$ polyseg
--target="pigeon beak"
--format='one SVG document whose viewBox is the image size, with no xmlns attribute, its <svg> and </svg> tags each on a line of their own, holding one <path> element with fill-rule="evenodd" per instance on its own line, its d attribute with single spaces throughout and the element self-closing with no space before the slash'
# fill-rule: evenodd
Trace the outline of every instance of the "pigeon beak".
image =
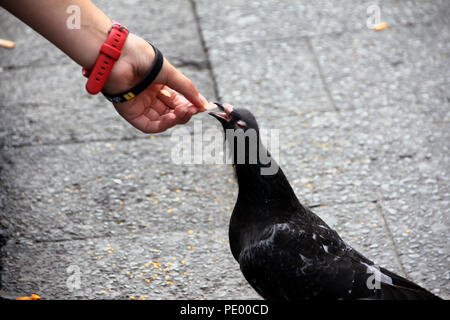
<svg viewBox="0 0 450 320">
<path fill-rule="evenodd" d="M 220 112 L 209 112 L 210 115 L 214 117 L 220 122 L 224 125 L 230 121 L 230 116 L 228 115 L 232 112 L 230 110 L 230 108 L 225 109 L 223 105 L 217 102 L 214 103 L 218 106 L 217 107 L 222 111 Z M 230 112 L 226 112 L 229 111 L 230 111 Z"/>
</svg>

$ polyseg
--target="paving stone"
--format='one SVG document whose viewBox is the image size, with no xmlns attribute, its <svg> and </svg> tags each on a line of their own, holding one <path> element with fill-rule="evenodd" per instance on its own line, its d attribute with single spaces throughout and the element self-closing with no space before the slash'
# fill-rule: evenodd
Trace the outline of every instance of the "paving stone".
<svg viewBox="0 0 450 320">
<path fill-rule="evenodd" d="M 12 40 L 16 43 L 15 47 L 11 49 L 0 48 L 0 69 L 28 67 L 45 66 L 57 64 L 68 64 L 71 60 L 63 52 L 56 48 L 32 29 L 24 24 L 4 9 L 0 7 L 0 23 L 1 27 L 0 34 L 1 38 Z M 5 76 L 2 74 L 1 79 Z"/>
<path fill-rule="evenodd" d="M 10 225 L 10 234 L 20 233 L 23 237 L 40 241 L 54 241 L 118 235 L 156 227 L 162 232 L 182 228 L 198 228 L 199 223 L 226 228 L 229 217 L 236 195 L 236 186 L 229 166 L 193 165 L 175 165 L 171 159 L 170 137 L 158 137 L 153 139 L 143 139 L 128 141 L 66 144 L 57 146 L 27 147 L 5 150 L 2 156 L 4 165 L 3 185 L 9 197 L 3 203 L 5 216 Z M 183 225 L 179 223 L 180 215 L 184 217 Z"/>
<path fill-rule="evenodd" d="M 448 266 L 450 260 L 447 236 L 450 225 L 448 214 L 450 208 L 448 184 L 444 190 L 426 183 L 427 188 L 432 192 L 426 192 L 422 187 L 420 193 L 405 196 L 398 200 L 384 201 L 381 204 L 383 211 L 399 252 L 399 257 L 402 264 L 409 277 L 413 278 L 419 284 L 446 299 L 450 298 L 450 291 L 448 285 L 450 277 Z M 444 196 L 443 200 L 436 199 L 436 195 L 439 199 Z"/>
<path fill-rule="evenodd" d="M 245 106 L 251 104 L 256 104 L 271 108 L 274 107 L 279 109 L 286 108 L 291 112 L 318 110 L 332 110 L 324 89 L 323 84 L 312 53 L 309 49 L 305 40 L 288 40 L 268 42 L 264 41 L 230 45 L 225 47 L 213 47 L 209 51 L 219 89 L 219 94 L 223 101 L 233 104 Z M 315 103 L 310 102 L 302 105 L 302 99 L 310 101 L 316 97 Z"/>
<path fill-rule="evenodd" d="M 300 2 L 293 0 L 280 2 L 276 1 L 244 1 L 234 0 L 213 3 L 205 0 L 196 0 L 197 7 L 204 35 L 210 48 L 231 43 L 248 42 L 259 40 L 288 39 L 330 33 L 340 33 L 367 29 L 367 21 L 372 16 L 367 13 L 368 6 L 375 4 L 380 10 L 381 21 L 386 21 L 390 26 L 429 23 L 439 20 L 448 22 L 449 5 L 445 0 L 428 2 L 414 1 L 377 1 L 373 2 L 349 1 L 342 1 L 338 4 L 323 0 L 314 0 Z"/>
<path fill-rule="evenodd" d="M 133 32 L 158 46 L 165 56 L 175 65 L 193 64 L 205 68 L 205 57 L 200 41 L 190 2 L 186 0 L 171 1 L 170 6 L 164 1 L 147 2 L 132 0 L 117 2 L 119 1 L 93 1 L 96 5 L 110 17 L 124 24 Z M 21 23 L 4 9 L 0 9 L 0 17 L 2 28 L 0 35 L 4 38 L 16 41 L 16 47 L 12 50 L 0 49 L 0 67 L 4 68 L 26 66 L 44 66 L 69 63 L 70 59 L 46 40 L 30 28 Z M 123 10 L 124 6 L 131 9 Z"/>
<path fill-rule="evenodd" d="M 110 17 L 124 24 L 133 32 L 156 45 L 171 62 L 176 65 L 190 63 L 196 64 L 205 69 L 205 58 L 204 51 L 201 45 L 194 14 L 193 15 L 192 6 L 189 0 L 179 0 L 171 1 L 169 6 L 166 1 L 160 0 L 148 2 L 144 1 L 134 0 L 121 1 L 119 6 L 117 1 L 102 0 L 93 2 Z M 123 10 L 124 6 L 131 10 Z"/>
<path fill-rule="evenodd" d="M 104 11 L 159 47 L 170 60 L 191 78 L 205 97 L 249 108 L 257 116 L 261 128 L 280 130 L 280 164 L 303 204 L 309 205 L 352 246 L 377 263 L 420 284 L 445 298 L 449 298 L 449 248 L 447 242 L 450 180 L 449 175 L 449 63 L 448 1 L 376 1 L 389 28 L 377 33 L 366 28 L 368 4 L 350 0 L 336 4 L 325 1 L 237 1 L 215 2 L 179 0 L 169 1 L 95 1 Z M 0 195 L 1 297 L 12 298 L 36 292 L 46 299 L 192 299 L 261 299 L 244 279 L 230 252 L 227 236 L 229 218 L 238 192 L 231 166 L 223 164 L 177 164 L 172 156 L 181 135 L 194 144 L 193 133 L 219 132 L 219 123 L 206 114 L 198 115 L 186 126 L 175 128 L 158 135 L 143 135 L 126 123 L 101 96 L 87 96 L 79 67 L 29 28 L 0 8 L 0 37 L 17 41 L 15 50 L 0 49 Z M 78 269 L 81 275 L 80 288 L 71 292 L 67 282 Z M 203 49 L 199 29 L 206 43 Z M 213 74 L 207 68 L 209 59 Z"/>
<path fill-rule="evenodd" d="M 201 231 L 196 229 L 191 235 L 188 229 L 181 231 L 149 231 L 117 237 L 86 239 L 77 241 L 43 242 L 35 244 L 11 241 L 4 247 L 3 296 L 13 298 L 38 291 L 42 299 L 137 299 L 232 299 L 236 297 L 248 299 L 261 299 L 243 277 L 229 250 L 225 229 L 207 229 Z M 42 270 L 53 270 L 43 274 Z M 78 286 L 76 281 L 79 275 Z"/>
<path fill-rule="evenodd" d="M 95 140 L 110 140 L 130 139 L 136 137 L 143 138 L 147 136 L 131 126 L 122 118 L 118 115 L 113 106 L 100 95 L 94 96 L 87 94 L 84 90 L 85 79 L 81 75 L 74 77 L 69 75 L 78 75 L 78 67 L 72 64 L 35 69 L 25 69 L 4 71 L 0 83 L 4 90 L 0 94 L 0 124 L 0 144 L 13 145 L 21 145 L 75 142 Z M 216 100 L 213 86 L 207 71 L 200 71 L 191 67 L 183 67 L 178 69 L 194 81 L 199 91 L 209 99 Z M 185 127 L 192 131 L 192 123 Z M 171 135 L 170 129 L 162 135 Z M 17 86 L 17 82 L 23 82 L 22 86 Z M 61 80 L 63 74 L 69 76 Z M 194 118 L 205 117 L 202 115 L 198 115 Z M 28 92 L 25 96 L 22 92 Z"/>
<path fill-rule="evenodd" d="M 326 74 L 325 81 L 339 110 L 346 109 L 391 106 L 398 108 L 414 108 L 430 114 L 429 109 L 438 109 L 437 115 L 442 116 L 448 113 L 449 102 L 444 92 L 449 83 L 449 75 L 446 66 L 450 60 L 449 54 L 450 50 L 449 44 L 450 33 L 441 23 L 429 26 L 419 25 L 412 27 L 399 26 L 387 29 L 382 32 L 375 32 L 368 30 L 355 33 L 347 33 L 339 35 L 325 35 L 316 37 L 311 40 L 321 66 Z"/>
</svg>

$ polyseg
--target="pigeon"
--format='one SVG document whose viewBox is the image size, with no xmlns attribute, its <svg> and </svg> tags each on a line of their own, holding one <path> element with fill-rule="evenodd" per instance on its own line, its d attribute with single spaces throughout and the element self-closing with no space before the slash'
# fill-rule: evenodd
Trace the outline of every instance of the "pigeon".
<svg viewBox="0 0 450 320">
<path fill-rule="evenodd" d="M 331 228 L 318 216 L 309 209 L 301 204 L 281 169 L 264 171 L 276 163 L 260 140 L 258 124 L 253 114 L 247 109 L 234 107 L 228 104 L 215 103 L 220 112 L 210 112 L 222 125 L 230 147 L 239 190 L 236 203 L 232 213 L 229 225 L 229 242 L 232 255 L 239 264 L 241 272 L 249 283 L 264 299 L 277 300 L 331 299 L 398 300 L 432 300 L 440 298 L 411 281 L 375 264 L 343 241 L 336 231 Z"/>
</svg>

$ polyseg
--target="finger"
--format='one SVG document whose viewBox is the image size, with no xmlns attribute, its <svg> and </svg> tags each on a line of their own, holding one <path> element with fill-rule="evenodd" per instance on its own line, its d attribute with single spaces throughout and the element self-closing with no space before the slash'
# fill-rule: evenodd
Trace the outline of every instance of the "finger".
<svg viewBox="0 0 450 320">
<path fill-rule="evenodd" d="M 156 99 L 151 105 L 149 109 L 152 109 L 156 111 L 159 115 L 163 115 L 163 114 L 167 113 L 167 109 L 170 107 L 167 104 L 162 101 L 158 99 Z"/>
<path fill-rule="evenodd" d="M 157 129 L 158 127 L 158 132 L 166 131 L 168 129 L 176 125 L 177 123 L 177 118 L 175 114 L 173 113 L 166 113 L 166 114 L 160 117 L 160 119 Z"/>
<path fill-rule="evenodd" d="M 179 124 L 184 124 L 188 122 L 191 118 L 192 116 L 198 112 L 196 108 L 194 107 L 190 107 L 183 118 L 181 119 L 180 120 Z"/>
<path fill-rule="evenodd" d="M 144 114 L 146 117 L 153 121 L 158 121 L 161 115 L 160 113 L 159 113 L 155 110 L 151 108 L 148 108 L 146 112 Z"/>
<path fill-rule="evenodd" d="M 197 109 L 203 110 L 203 107 L 207 104 L 207 100 L 202 96 L 199 93 L 190 79 L 189 79 L 171 65 L 168 62 L 169 71 L 167 76 L 166 85 L 180 93 L 185 96 L 187 100 L 189 100 Z"/>
<path fill-rule="evenodd" d="M 159 98 L 165 103 L 169 105 L 169 107 L 172 102 L 176 106 L 175 109 L 182 107 L 187 107 L 187 113 L 183 117 L 178 120 L 178 124 L 183 124 L 188 122 L 193 115 L 199 112 L 199 110 L 183 96 L 179 94 L 175 91 L 166 86 L 160 92 Z M 172 113 L 175 110 L 171 110 Z M 172 98 L 175 96 L 177 98 Z"/>
<path fill-rule="evenodd" d="M 181 106 L 192 107 L 196 108 L 195 107 L 190 101 L 185 98 L 185 97 L 174 90 L 166 86 L 163 86 L 165 87 L 159 91 L 158 97 L 162 102 L 166 104 L 171 108 L 176 108 Z"/>
<path fill-rule="evenodd" d="M 165 104 L 171 108 L 175 108 L 178 97 L 179 96 L 177 92 L 166 86 L 164 86 L 158 93 L 157 97 L 160 100 Z"/>
<path fill-rule="evenodd" d="M 145 133 L 158 133 L 164 131 L 173 126 L 177 124 L 177 116 L 173 113 L 168 113 L 162 116 L 157 115 L 157 120 L 153 120 L 146 115 L 142 115 L 134 119 L 130 122 L 133 126 Z"/>
<path fill-rule="evenodd" d="M 203 112 L 208 110 L 207 105 L 210 103 L 207 100 L 203 95 L 199 94 L 200 97 L 203 102 L 203 104 L 201 108 L 197 108 L 197 109 L 199 112 Z"/>
<path fill-rule="evenodd" d="M 181 122 L 188 112 L 188 107 L 182 106 L 176 108 L 173 113 L 175 114 L 176 118 L 176 123 L 179 124 L 183 122 Z"/>
</svg>

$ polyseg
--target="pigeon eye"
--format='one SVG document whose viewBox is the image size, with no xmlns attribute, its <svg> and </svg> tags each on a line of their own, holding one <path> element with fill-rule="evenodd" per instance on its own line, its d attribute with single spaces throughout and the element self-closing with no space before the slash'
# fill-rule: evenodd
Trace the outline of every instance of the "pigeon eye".
<svg viewBox="0 0 450 320">
<path fill-rule="evenodd" d="M 247 126 L 247 123 L 246 122 L 242 120 L 238 120 L 236 123 L 238 127 L 243 128 Z"/>
</svg>

